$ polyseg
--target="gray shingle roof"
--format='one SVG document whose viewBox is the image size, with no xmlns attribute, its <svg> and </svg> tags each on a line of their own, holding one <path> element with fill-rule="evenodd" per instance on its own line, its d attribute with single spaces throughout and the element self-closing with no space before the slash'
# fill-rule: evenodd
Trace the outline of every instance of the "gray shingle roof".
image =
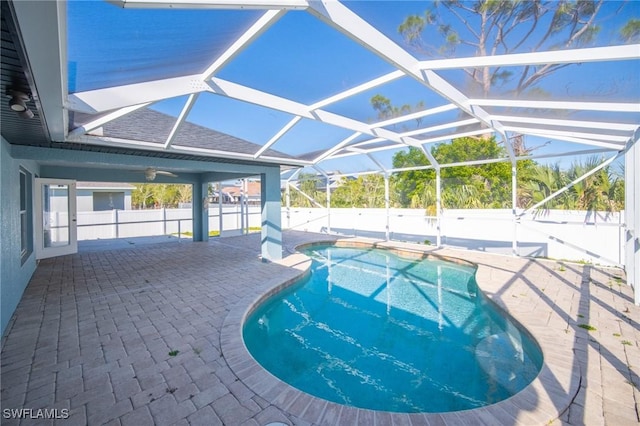
<svg viewBox="0 0 640 426">
<path fill-rule="evenodd" d="M 166 114 L 148 109 L 140 109 L 103 125 L 103 136 L 117 138 L 145 141 L 161 145 L 165 143 L 177 119 Z M 260 145 L 189 122 L 184 122 L 173 141 L 173 145 L 198 148 L 203 148 L 233 153 L 254 154 L 262 147 Z M 269 149 L 263 154 L 272 157 L 282 158 L 283 160 L 296 158 L 275 150 Z"/>
</svg>

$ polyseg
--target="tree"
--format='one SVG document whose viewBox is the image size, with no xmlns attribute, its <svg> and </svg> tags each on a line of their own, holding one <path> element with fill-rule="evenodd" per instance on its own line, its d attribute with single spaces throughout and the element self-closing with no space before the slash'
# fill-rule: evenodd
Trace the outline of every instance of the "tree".
<svg viewBox="0 0 640 426">
<path fill-rule="evenodd" d="M 602 168 L 595 173 L 591 175 L 572 186 L 571 190 L 577 209 L 584 210 L 591 212 L 601 211 L 610 212 L 617 210 L 623 207 L 623 202 L 621 206 L 616 199 L 616 187 L 620 187 L 620 182 L 610 172 L 609 166 Z M 596 157 L 591 157 L 583 163 L 579 162 L 573 163 L 567 173 L 570 181 L 574 180 L 598 166 L 602 160 Z"/>
<path fill-rule="evenodd" d="M 133 184 L 135 188 L 132 192 L 132 203 L 134 208 L 142 209 L 162 207 L 160 208 L 177 207 L 179 203 L 187 203 L 192 201 L 191 191 L 192 193 L 192 185 L 169 184 L 153 184 L 147 183 L 141 184 Z"/>
<path fill-rule="evenodd" d="M 132 192 L 132 203 L 135 208 L 141 209 L 145 209 L 149 206 L 153 206 L 154 202 L 154 190 L 153 184 L 143 183 L 145 184 L 132 184 L 136 187 Z"/>
<path fill-rule="evenodd" d="M 177 196 L 176 203 L 188 203 L 192 202 L 192 185 L 186 184 L 184 185 L 178 185 L 177 190 Z"/>
<path fill-rule="evenodd" d="M 414 208 L 421 207 L 428 208 L 430 204 L 420 204 L 423 199 L 424 194 L 427 193 L 429 186 L 435 188 L 435 181 L 436 175 L 434 169 L 428 169 L 424 170 L 411 170 L 394 174 L 392 179 L 399 204 L 404 207 L 410 206 Z M 393 156 L 392 163 L 394 169 L 403 168 L 425 166 L 430 164 L 426 156 L 422 150 L 414 147 L 409 147 L 408 151 L 399 151 Z"/>
<path fill-rule="evenodd" d="M 431 57 L 451 57 L 460 49 L 471 50 L 473 55 L 487 56 L 525 51 L 538 51 L 542 49 L 563 49 L 587 46 L 594 41 L 601 28 L 596 23 L 596 18 L 605 1 L 601 0 L 518 1 L 510 0 L 480 0 L 474 1 L 446 0 L 435 2 L 421 15 L 409 15 L 397 29 L 406 43 L 417 51 Z M 514 68 L 505 69 L 501 67 L 471 67 L 463 69 L 476 89 L 476 94 L 486 96 L 493 86 L 504 86 L 516 96 L 533 89 L 544 78 L 569 64 L 544 64 L 546 65 L 526 66 L 515 73 Z M 629 43 L 638 38 L 640 23 L 632 19 L 621 29 L 620 38 Z"/>
<path fill-rule="evenodd" d="M 450 57 L 464 49 L 463 55 L 487 56 L 527 51 L 573 48 L 590 45 L 598 36 L 600 28 L 596 21 L 605 0 L 561 0 L 557 1 L 487 0 L 466 1 L 456 0 L 435 1 L 422 15 L 409 15 L 398 28 L 406 43 L 416 51 L 430 57 Z M 443 187 L 442 199 L 444 207 L 468 206 L 511 207 L 511 165 L 505 161 L 478 166 L 468 166 L 442 169 Z M 516 97 L 524 93 L 546 94 L 540 84 L 545 78 L 570 64 L 544 64 L 505 69 L 501 67 L 469 67 L 464 69 L 473 94 L 487 97 L 492 89 L 498 87 Z M 504 149 L 492 139 L 461 138 L 432 148 L 431 152 L 439 163 L 446 163 L 504 157 Z M 432 209 L 435 170 L 418 170 L 399 173 L 394 176 L 394 181 L 402 206 L 425 206 Z M 525 207 L 544 198 L 550 189 L 545 180 L 553 170 L 538 169 L 532 159 L 516 162 L 518 182 L 516 200 L 519 207 Z M 376 95 L 370 99 L 372 107 L 378 114 L 378 119 L 393 117 L 412 110 L 411 106 L 395 107 L 387 97 Z M 428 159 L 420 149 L 411 148 L 395 155 L 393 160 L 395 168 L 429 165 Z M 631 19 L 619 30 L 619 39 L 628 44 L 640 40 L 640 20 Z M 525 155 L 537 148 L 528 148 L 521 134 L 510 139 L 515 156 Z M 567 194 L 548 204 L 567 206 L 576 199 Z M 590 192 L 581 198 L 594 201 L 597 197 Z M 619 194 L 621 184 L 612 186 L 613 194 Z"/>
<path fill-rule="evenodd" d="M 164 208 L 170 207 L 174 207 L 177 203 L 176 202 L 178 191 L 177 185 L 165 184 L 156 184 L 154 192 L 154 197 L 156 201 L 157 207 Z"/>
<path fill-rule="evenodd" d="M 380 208 L 385 207 L 385 200 L 384 177 L 378 174 L 373 174 L 369 175 L 364 175 L 354 179 L 343 178 L 339 187 L 331 194 L 331 203 L 332 207 L 359 207 Z"/>
<path fill-rule="evenodd" d="M 465 56 L 485 56 L 552 49 L 564 49 L 588 46 L 595 41 L 600 31 L 597 21 L 603 5 L 608 3 L 604 0 L 482 0 L 471 1 L 455 0 L 436 1 L 421 15 L 410 15 L 399 25 L 398 30 L 407 45 L 423 55 L 437 58 L 453 56 L 462 50 Z M 498 88 L 516 98 L 525 93 L 546 97 L 548 92 L 540 84 L 547 76 L 571 64 L 545 64 L 520 67 L 476 67 L 472 66 L 462 69 L 468 78 L 469 94 L 487 97 L 493 88 Z M 640 38 L 640 20 L 631 19 L 619 29 L 618 39 L 624 43 L 636 43 Z M 513 149 L 516 155 L 527 155 L 536 148 L 527 148 L 522 139 L 520 144 L 514 144 Z M 620 2 L 617 10 L 610 13 L 620 14 L 626 2 Z"/>
<path fill-rule="evenodd" d="M 326 192 L 318 189 L 323 186 L 323 179 L 316 175 L 311 173 L 302 173 L 298 175 L 298 189 L 321 205 L 326 205 Z M 290 190 L 290 205 L 294 207 L 313 207 L 315 206 L 313 202 L 299 192 L 295 190 Z M 281 201 L 286 205 L 286 199 Z"/>
<path fill-rule="evenodd" d="M 371 98 L 370 102 L 373 108 L 377 113 L 377 120 L 383 120 L 397 117 L 411 113 L 412 112 L 424 110 L 424 102 L 420 101 L 414 106 L 407 104 L 405 104 L 399 107 L 393 106 L 391 100 L 380 94 L 376 94 Z M 421 118 L 417 118 L 417 123 L 421 124 Z"/>
<path fill-rule="evenodd" d="M 442 169 L 441 175 L 445 186 L 453 191 L 457 187 L 457 194 L 465 200 L 460 207 L 453 202 L 456 198 L 446 197 L 443 193 L 444 206 L 451 208 L 474 208 L 483 206 L 499 208 L 509 207 L 511 188 L 509 184 L 511 180 L 511 164 L 504 162 L 498 162 L 473 166 L 461 166 Z M 483 159 L 505 157 L 505 149 L 496 143 L 495 138 L 484 139 L 466 138 L 453 139 L 450 144 L 441 144 L 433 148 L 432 154 L 437 161 L 444 164 Z"/>
<path fill-rule="evenodd" d="M 561 170 L 560 166 L 556 163 L 555 165 L 541 165 L 537 164 L 534 168 L 533 172 L 527 181 L 523 182 L 524 202 L 521 207 L 526 208 L 530 207 L 540 202 L 564 186 L 569 182 L 566 173 Z M 541 206 L 544 210 L 539 211 L 547 210 L 551 208 L 562 208 L 570 205 L 568 197 L 569 194 L 565 192 Z"/>
<path fill-rule="evenodd" d="M 475 165 L 441 168 L 443 206 L 449 208 L 461 208 L 482 207 L 505 208 L 511 206 L 511 164 L 507 162 L 497 162 L 480 165 Z M 431 150 L 433 157 L 441 164 L 455 163 L 473 160 L 504 157 L 506 153 L 504 147 L 500 146 L 493 137 L 480 139 L 467 137 L 454 139 L 451 143 L 435 145 Z M 433 210 L 435 206 L 435 169 L 399 172 L 394 177 L 396 189 L 400 192 L 400 203 L 404 206 L 422 207 Z M 418 148 L 411 147 L 406 151 L 395 153 L 393 160 L 393 168 L 415 167 L 429 164 L 426 155 Z M 521 162 L 518 169 L 523 173 L 532 166 L 533 162 Z"/>
<path fill-rule="evenodd" d="M 607 166 L 570 187 L 564 192 L 560 194 L 540 207 L 539 212 L 544 212 L 550 209 L 566 209 L 585 210 L 590 212 L 601 211 L 612 212 L 624 208 L 624 179 L 618 174 L 612 173 L 611 168 Z M 566 170 L 562 170 L 558 164 L 552 165 L 536 165 L 534 172 L 529 180 L 523 185 L 523 189 L 527 196 L 527 201 L 524 207 L 531 207 L 599 165 L 602 160 L 596 157 L 592 157 L 583 162 L 575 162 Z"/>
<path fill-rule="evenodd" d="M 623 42 L 630 43 L 636 43 L 640 42 L 640 20 L 636 19 L 630 19 L 620 31 L 620 37 Z"/>
</svg>

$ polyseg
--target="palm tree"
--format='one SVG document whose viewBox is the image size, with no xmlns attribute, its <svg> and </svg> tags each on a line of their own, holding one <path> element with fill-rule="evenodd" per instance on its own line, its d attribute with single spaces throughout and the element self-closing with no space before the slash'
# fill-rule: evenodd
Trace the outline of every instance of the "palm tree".
<svg viewBox="0 0 640 426">
<path fill-rule="evenodd" d="M 536 213 L 545 212 L 553 208 L 561 209 L 584 210 L 591 212 L 601 211 L 610 212 L 621 209 L 624 204 L 624 180 L 621 176 L 613 174 L 608 166 L 578 182 L 551 200 L 547 201 Z M 521 193 L 524 207 L 535 205 L 573 181 L 579 178 L 601 164 L 601 159 L 592 156 L 583 163 L 575 162 L 568 170 L 563 171 L 558 164 L 552 165 L 536 165 L 530 179 L 524 183 Z"/>
<path fill-rule="evenodd" d="M 523 207 L 529 207 L 540 202 L 567 184 L 569 181 L 566 174 L 562 171 L 558 163 L 551 165 L 536 165 L 529 180 L 524 183 L 522 196 L 523 202 Z M 536 214 L 545 213 L 552 208 L 561 208 L 569 204 L 566 193 L 563 193 L 542 205 Z"/>
<path fill-rule="evenodd" d="M 591 213 L 599 211 L 610 212 L 616 210 L 620 207 L 616 201 L 616 192 L 619 192 L 620 185 L 619 180 L 610 173 L 610 168 L 607 166 L 577 183 L 572 187 L 571 192 L 574 195 L 576 207 L 581 210 L 585 210 Z M 577 179 L 596 167 L 602 162 L 596 157 L 590 157 L 584 164 L 580 163 L 574 163 L 568 171 L 568 175 L 571 180 Z"/>
<path fill-rule="evenodd" d="M 410 201 L 410 208 L 425 208 L 430 215 L 435 215 L 436 193 L 435 182 L 431 181 L 425 181 L 420 191 L 416 191 L 412 197 Z"/>
<path fill-rule="evenodd" d="M 478 188 L 472 185 L 458 185 L 454 186 L 445 187 L 442 195 L 443 201 L 443 205 L 448 208 L 458 208 L 463 209 L 480 208 L 484 207 L 480 199 L 480 194 Z"/>
</svg>

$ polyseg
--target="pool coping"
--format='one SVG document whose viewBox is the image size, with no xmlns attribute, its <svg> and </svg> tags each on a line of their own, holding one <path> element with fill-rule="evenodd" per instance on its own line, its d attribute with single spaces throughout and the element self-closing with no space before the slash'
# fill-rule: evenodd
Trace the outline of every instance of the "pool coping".
<svg viewBox="0 0 640 426">
<path fill-rule="evenodd" d="M 261 366 L 247 350 L 242 335 L 242 326 L 247 317 L 259 303 L 284 288 L 296 282 L 310 272 L 311 259 L 299 252 L 290 250 L 291 254 L 278 263 L 298 270 L 299 274 L 285 281 L 274 278 L 255 288 L 255 292 L 238 301 L 230 310 L 223 324 L 220 337 L 221 350 L 230 369 L 250 390 L 282 410 L 302 420 L 316 424 L 404 424 L 426 425 L 495 424 L 532 425 L 547 424 L 556 419 L 568 408 L 579 390 L 581 374 L 577 365 L 572 362 L 572 350 L 559 351 L 565 344 L 557 335 L 557 331 L 547 326 L 544 319 L 529 312 L 519 312 L 516 306 L 512 309 L 496 304 L 505 313 L 524 326 L 541 348 L 543 355 L 543 363 L 540 373 L 530 384 L 517 394 L 503 401 L 484 407 L 454 412 L 436 413 L 399 413 L 357 408 L 336 403 L 312 396 L 278 379 Z M 491 279 L 490 266 L 478 264 L 452 256 L 435 253 L 433 247 L 358 238 L 354 239 L 329 239 L 300 244 L 294 249 L 324 244 L 333 244 L 344 247 L 363 247 L 381 248 L 393 251 L 404 256 L 432 257 L 475 266 L 477 284 L 488 299 L 493 299 L 483 288 L 483 282 Z"/>
</svg>

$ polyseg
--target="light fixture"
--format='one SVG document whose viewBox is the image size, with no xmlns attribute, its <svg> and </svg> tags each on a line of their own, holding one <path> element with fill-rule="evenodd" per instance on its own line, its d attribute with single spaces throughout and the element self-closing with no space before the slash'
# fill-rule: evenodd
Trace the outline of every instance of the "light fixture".
<svg viewBox="0 0 640 426">
<path fill-rule="evenodd" d="M 179 176 L 169 171 L 159 170 L 158 170 L 154 168 L 150 167 L 146 169 L 145 169 L 144 173 L 147 181 L 153 181 L 155 180 L 157 175 L 166 176 L 174 178 L 178 177 Z"/>
<path fill-rule="evenodd" d="M 30 95 L 25 93 L 21 91 L 13 90 L 8 91 L 8 96 L 10 97 L 9 104 L 10 109 L 18 114 L 22 118 L 30 119 L 34 117 L 34 113 L 28 108 L 27 103 L 30 99 Z"/>
<path fill-rule="evenodd" d="M 154 181 L 156 177 L 156 170 L 152 168 L 147 168 L 145 171 L 145 177 L 147 181 Z"/>
<path fill-rule="evenodd" d="M 29 109 L 27 109 L 23 111 L 18 113 L 19 116 L 24 119 L 30 119 L 34 117 L 34 113 Z"/>
</svg>

